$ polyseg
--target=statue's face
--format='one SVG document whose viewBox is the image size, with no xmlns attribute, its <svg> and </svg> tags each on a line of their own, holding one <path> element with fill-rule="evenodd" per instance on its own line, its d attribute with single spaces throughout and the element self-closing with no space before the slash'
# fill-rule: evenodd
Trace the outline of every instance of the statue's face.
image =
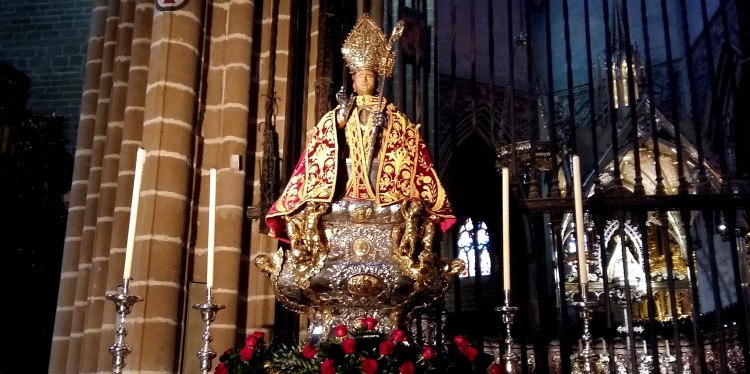
<svg viewBox="0 0 750 374">
<path fill-rule="evenodd" d="M 375 89 L 377 76 L 375 72 L 368 70 L 361 70 L 354 74 L 353 79 L 354 83 L 353 84 L 355 92 L 359 95 L 373 95 Z"/>
</svg>

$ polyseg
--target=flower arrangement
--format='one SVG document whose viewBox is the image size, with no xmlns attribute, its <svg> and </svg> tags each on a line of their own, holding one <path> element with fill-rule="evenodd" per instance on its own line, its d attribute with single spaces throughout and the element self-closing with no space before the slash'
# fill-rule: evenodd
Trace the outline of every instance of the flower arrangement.
<svg viewBox="0 0 750 374">
<path fill-rule="evenodd" d="M 292 347 L 276 341 L 266 346 L 263 332 L 256 332 L 246 337 L 244 342 L 222 354 L 214 374 L 264 374 L 287 373 L 312 374 L 347 374 L 351 373 L 380 374 L 409 374 L 432 373 L 436 374 L 483 373 L 500 374 L 501 370 L 499 365 L 491 363 L 491 357 L 478 351 L 466 338 L 460 335 L 453 337 L 452 343 L 445 346 L 440 353 L 436 347 L 429 345 L 419 346 L 410 342 L 406 333 L 400 329 L 394 329 L 389 336 L 375 330 L 378 321 L 374 318 L 368 317 L 361 320 L 361 325 L 351 331 L 344 325 L 335 326 L 333 330 L 334 337 L 322 341 L 316 346 L 308 343 L 300 347 Z"/>
</svg>

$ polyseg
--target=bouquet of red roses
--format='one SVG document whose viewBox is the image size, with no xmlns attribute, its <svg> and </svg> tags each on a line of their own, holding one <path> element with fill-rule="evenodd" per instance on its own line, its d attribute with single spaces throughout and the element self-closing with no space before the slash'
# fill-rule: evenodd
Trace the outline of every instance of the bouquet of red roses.
<svg viewBox="0 0 750 374">
<path fill-rule="evenodd" d="M 349 373 L 363 373 L 367 374 L 384 373 L 402 373 L 406 374 L 423 373 L 434 370 L 434 363 L 437 354 L 435 348 L 429 345 L 421 347 L 408 342 L 406 333 L 400 329 L 394 329 L 388 337 L 374 330 L 378 321 L 370 316 L 361 320 L 361 326 L 350 332 L 344 324 L 334 327 L 333 332 L 335 337 L 321 342 L 316 349 L 309 344 L 305 348 L 310 356 L 321 358 L 320 374 Z"/>
<path fill-rule="evenodd" d="M 291 348 L 282 343 L 276 343 L 266 346 L 263 340 L 265 334 L 257 332 L 247 337 L 244 343 L 235 348 L 227 350 L 220 358 L 220 362 L 215 371 L 216 374 L 277 373 L 321 374 L 373 374 L 466 373 L 487 373 L 489 363 L 484 354 L 479 361 L 480 353 L 462 336 L 454 336 L 452 345 L 447 346 L 442 354 L 434 347 L 430 345 L 419 346 L 410 342 L 403 330 L 395 329 L 388 335 L 375 331 L 378 321 L 374 318 L 368 317 L 361 320 L 361 325 L 351 331 L 344 324 L 333 328 L 333 337 L 322 341 L 316 346 L 309 343 L 297 348 Z M 499 368 L 492 368 L 492 374 Z"/>
<path fill-rule="evenodd" d="M 265 374 L 264 365 L 271 348 L 266 345 L 264 339 L 266 335 L 262 332 L 255 331 L 252 335 L 248 335 L 245 339 L 243 343 L 234 348 L 227 349 L 219 358 L 220 363 L 216 367 L 214 373 L 219 374 Z"/>
</svg>

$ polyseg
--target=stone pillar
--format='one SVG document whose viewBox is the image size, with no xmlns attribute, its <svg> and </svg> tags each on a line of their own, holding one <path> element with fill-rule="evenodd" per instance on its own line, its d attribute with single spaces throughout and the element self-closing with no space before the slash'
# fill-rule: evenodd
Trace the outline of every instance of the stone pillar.
<svg viewBox="0 0 750 374">
<path fill-rule="evenodd" d="M 89 289 L 91 285 L 91 272 L 94 260 L 94 248 L 100 203 L 103 160 L 109 117 L 113 79 L 114 60 L 121 1 L 110 0 L 108 6 L 104 37 L 104 44 L 101 75 L 99 82 L 99 97 L 97 101 L 96 113 L 88 179 L 82 237 L 79 252 L 78 263 L 79 267 L 74 308 L 73 321 L 71 328 L 71 342 L 66 371 L 70 373 L 82 372 L 83 340 L 87 307 L 89 300 Z"/>
<path fill-rule="evenodd" d="M 169 11 L 155 10 L 154 15 L 143 127 L 143 144 L 146 154 L 140 197 L 133 262 L 132 277 L 138 281 L 131 288 L 134 294 L 144 297 L 144 301 L 137 303 L 131 315 L 128 339 L 134 351 L 128 356 L 128 370 L 152 372 L 176 372 L 182 337 L 182 324 L 186 310 L 185 289 L 190 215 L 194 170 L 195 119 L 197 111 L 198 79 L 203 42 L 202 35 L 204 1 L 188 1 L 182 9 Z"/>
<path fill-rule="evenodd" d="M 102 65 L 104 27 L 107 16 L 107 0 L 96 0 L 93 7 L 90 34 L 87 49 L 87 59 L 76 148 L 65 241 L 64 247 L 56 315 L 50 357 L 49 372 L 61 372 L 66 365 L 71 336 L 71 328 L 75 296 L 76 284 L 79 266 L 78 262 L 86 200 L 87 185 L 91 156 L 99 84 Z"/>
<path fill-rule="evenodd" d="M 100 121 L 104 112 L 103 105 L 108 104 L 111 81 L 112 57 L 114 53 L 114 44 L 106 43 L 115 39 L 119 7 L 119 2 L 112 0 L 106 4 L 95 3 L 90 42 L 88 64 L 94 65 L 87 68 L 86 87 L 83 95 L 82 114 L 79 127 L 78 148 L 76 153 L 70 209 L 61 281 L 54 341 L 68 340 L 64 353 L 53 344 L 50 367 L 59 372 L 65 366 L 69 372 L 77 372 L 81 354 L 86 302 L 88 301 L 88 291 L 96 214 L 98 206 L 99 174 L 101 170 L 98 166 L 96 153 L 103 141 L 97 143 L 97 135 L 101 134 L 106 124 Z M 71 315 L 62 315 L 63 311 Z"/>
<path fill-rule="evenodd" d="M 252 173 L 252 195 L 248 197 L 248 205 L 259 206 L 261 201 L 260 179 L 263 172 L 257 165 L 262 165 L 264 149 L 264 138 L 261 133 L 270 126 L 277 132 L 279 148 L 283 149 L 282 145 L 286 138 L 283 132 L 286 122 L 287 104 L 289 100 L 300 100 L 287 96 L 290 85 L 287 74 L 289 61 L 290 29 L 292 2 L 288 0 L 282 0 L 277 2 L 264 2 L 256 27 L 259 35 L 254 35 L 255 43 L 260 43 L 253 58 L 259 60 L 257 75 L 258 79 L 253 89 L 257 94 L 254 110 L 250 117 L 249 147 L 255 150 L 254 154 L 250 155 L 248 172 Z M 241 280 L 240 289 L 247 290 L 245 310 L 252 311 L 244 315 L 245 334 L 255 331 L 273 332 L 267 327 L 274 324 L 276 300 L 268 280 L 254 265 L 255 258 L 260 254 L 273 254 L 278 247 L 278 243 L 275 239 L 260 233 L 260 220 L 253 220 L 247 229 L 254 234 L 249 239 L 249 258 L 241 266 L 247 267 L 246 278 Z M 270 99 L 275 100 L 275 105 L 267 105 Z M 279 154 L 283 161 L 285 155 Z"/>
<path fill-rule="evenodd" d="M 127 80 L 123 85 L 126 94 L 121 127 L 122 133 L 118 156 L 113 153 L 108 157 L 119 160 L 115 176 L 116 192 L 109 244 L 107 242 L 108 268 L 106 278 L 101 280 L 107 287 L 103 294 L 116 293 L 122 282 L 124 258 L 129 222 L 136 152 L 141 143 L 144 108 L 150 50 L 151 32 L 154 4 L 149 0 L 137 0 L 134 9 L 132 37 L 131 38 Z M 114 303 L 106 300 L 102 311 L 101 324 L 101 335 L 98 351 L 98 373 L 112 369 L 112 356 L 107 349 L 114 343 L 114 330 L 117 324 Z M 120 88 L 120 84 L 115 83 L 115 94 Z M 135 280 L 135 285 L 140 280 Z"/>
<path fill-rule="evenodd" d="M 99 347 L 99 340 L 101 333 L 103 308 L 105 303 L 112 303 L 102 297 L 106 294 L 106 283 L 109 266 L 109 250 L 116 191 L 123 118 L 124 113 L 133 25 L 134 0 L 121 1 L 116 34 L 116 42 L 112 77 L 113 81 L 111 91 L 105 130 L 102 159 L 100 163 L 102 167 L 99 194 L 99 201 L 96 217 L 90 275 L 84 325 L 83 352 L 95 352 Z M 96 372 L 98 360 L 97 355 L 86 355 L 80 360 L 80 372 Z"/>
<path fill-rule="evenodd" d="M 206 81 L 205 105 L 201 123 L 203 145 L 200 166 L 200 202 L 197 217 L 197 232 L 192 282 L 206 282 L 206 268 L 209 186 L 209 172 L 211 168 L 217 168 L 217 188 L 214 285 L 214 302 L 227 307 L 218 314 L 212 333 L 214 337 L 213 347 L 218 353 L 235 344 L 239 298 L 238 293 L 241 257 L 243 246 L 244 206 L 246 158 L 247 151 L 250 72 L 254 3 L 222 0 L 212 2 L 211 12 L 210 51 L 204 55 L 208 65 Z M 192 341 L 200 341 L 201 335 L 191 336 L 188 329 L 188 338 Z M 234 156 L 239 164 L 231 165 Z M 185 355 L 195 355 L 195 352 L 185 352 Z"/>
</svg>

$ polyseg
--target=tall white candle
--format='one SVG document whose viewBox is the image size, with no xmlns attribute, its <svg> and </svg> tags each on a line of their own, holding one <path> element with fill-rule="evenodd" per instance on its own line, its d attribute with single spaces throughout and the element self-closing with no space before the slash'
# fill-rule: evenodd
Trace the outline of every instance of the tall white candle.
<svg viewBox="0 0 750 374">
<path fill-rule="evenodd" d="M 510 284 L 511 280 L 510 273 L 510 235 L 509 196 L 509 168 L 502 168 L 502 204 L 503 208 L 502 215 L 502 237 L 503 259 L 503 290 L 510 290 Z"/>
<path fill-rule="evenodd" d="M 216 197 L 216 169 L 212 168 L 210 171 L 209 204 L 208 228 L 207 243 L 207 288 L 210 289 L 213 287 L 214 259 L 215 223 Z"/>
<path fill-rule="evenodd" d="M 602 338 L 603 348 L 603 349 L 605 353 L 606 355 L 607 353 L 607 343 L 605 338 Z"/>
<path fill-rule="evenodd" d="M 136 229 L 137 217 L 140 191 L 143 169 L 143 165 L 145 161 L 145 149 L 139 147 L 136 154 L 136 158 L 134 174 L 134 180 L 132 194 L 130 214 L 125 256 L 123 275 L 123 279 L 127 279 L 131 277 L 132 261 Z"/>
<path fill-rule="evenodd" d="M 582 196 L 580 160 L 578 155 L 573 155 L 573 169 L 574 191 L 576 240 L 579 268 L 579 281 L 582 283 L 588 283 L 588 268 L 586 260 L 586 253 L 584 241 L 584 230 L 583 215 Z"/>
<path fill-rule="evenodd" d="M 666 356 L 670 356 L 670 345 L 669 341 L 665 339 L 665 348 Z"/>
<path fill-rule="evenodd" d="M 643 343 L 643 353 L 644 355 L 648 355 L 647 344 L 647 342 L 644 338 Z"/>
</svg>

